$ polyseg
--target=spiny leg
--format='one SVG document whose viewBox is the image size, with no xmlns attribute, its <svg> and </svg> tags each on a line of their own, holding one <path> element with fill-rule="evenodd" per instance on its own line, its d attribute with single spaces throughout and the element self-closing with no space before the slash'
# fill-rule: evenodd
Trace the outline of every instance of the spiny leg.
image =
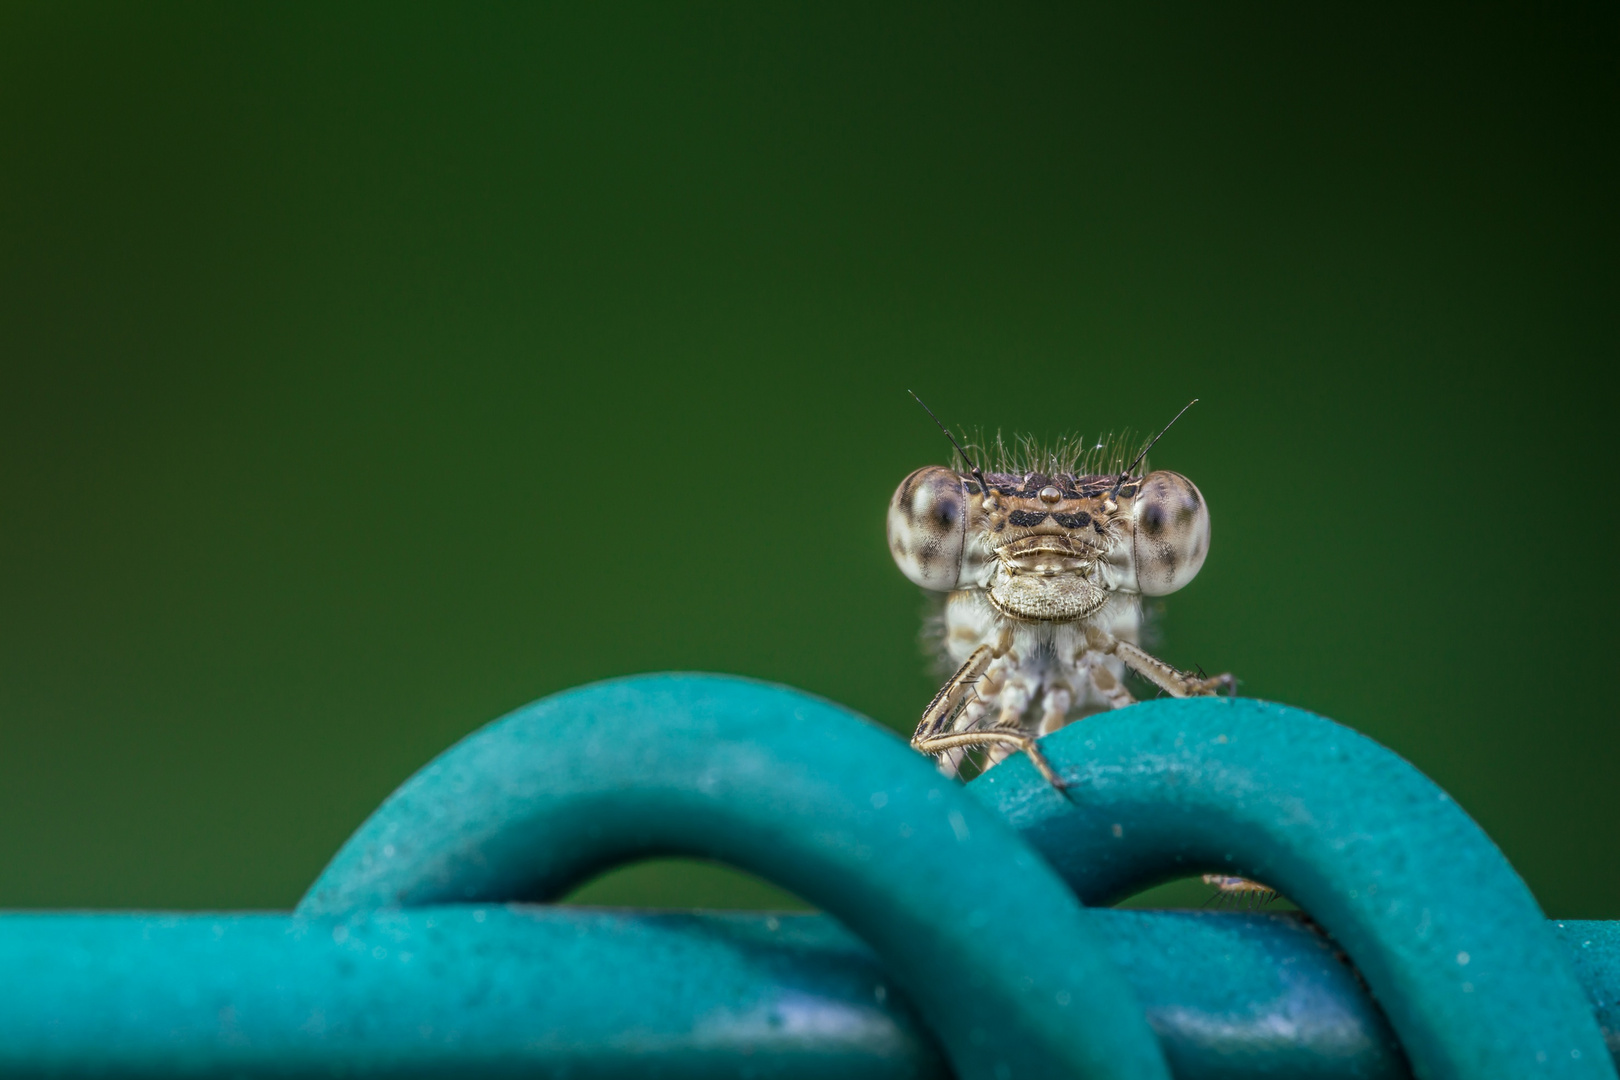
<svg viewBox="0 0 1620 1080">
<path fill-rule="evenodd" d="M 947 734 L 926 738 L 913 736 L 912 746 L 923 753 L 936 754 L 958 747 L 989 746 L 1008 746 L 1024 752 L 1051 786 L 1062 791 L 1067 786 L 1051 766 L 1039 749 L 1033 737 L 1019 733 L 991 730 Z"/>
<path fill-rule="evenodd" d="M 995 652 L 987 645 L 976 648 L 957 671 L 936 693 L 925 709 L 911 740 L 912 747 L 920 749 L 919 741 L 947 734 L 965 722 L 975 723 L 982 717 L 984 707 L 977 695 L 976 687 L 995 658 Z M 949 765 L 948 774 L 959 774 L 966 747 L 932 753 L 944 766 Z"/>
<path fill-rule="evenodd" d="M 997 655 L 987 644 L 976 649 L 930 702 L 911 740 L 912 748 L 935 757 L 956 749 L 1005 746 L 1024 751 L 1049 783 L 1058 788 L 1065 786 L 1037 747 L 1034 738 L 1019 732 L 1002 730 L 974 731 L 953 731 L 961 712 L 967 705 L 974 685 L 985 673 Z"/>
<path fill-rule="evenodd" d="M 937 692 L 926 707 L 912 738 L 912 746 L 917 746 L 918 740 L 937 736 L 950 730 L 952 723 L 963 706 L 972 687 L 984 674 L 995 657 L 989 645 L 980 645 L 968 658 L 957 671 Z"/>
<path fill-rule="evenodd" d="M 1244 906 L 1244 910 L 1251 912 L 1261 909 L 1276 900 L 1279 895 L 1275 889 L 1254 880 L 1235 876 L 1207 873 L 1201 876 L 1204 883 L 1215 887 L 1216 892 L 1203 906 L 1208 907 L 1212 901 L 1217 908 Z"/>
<path fill-rule="evenodd" d="M 1041 695 L 1041 716 L 1033 731 L 1037 739 L 1062 727 L 1068 722 L 1068 715 L 1072 702 L 1072 694 L 1068 687 L 1057 683 L 1046 688 Z M 1012 702 L 1004 706 L 997 721 L 989 730 L 1018 733 L 1024 730 L 1024 715 L 1029 705 L 1028 691 L 1021 691 Z M 1018 752 L 1018 748 L 1010 745 L 993 747 L 986 755 L 986 768 L 999 763 Z M 963 726 L 961 730 L 972 730 Z"/>
<path fill-rule="evenodd" d="M 971 688 L 950 720 L 947 728 L 938 734 L 947 734 L 978 730 L 990 714 L 989 698 L 995 693 L 989 686 L 994 673 L 992 668 L 992 673 L 984 677 Z M 935 755 L 946 775 L 963 776 L 963 769 L 973 751 L 970 747 L 960 747 Z"/>
<path fill-rule="evenodd" d="M 1231 693 L 1235 688 L 1235 680 L 1229 673 L 1207 678 L 1201 678 L 1175 668 L 1131 643 L 1093 628 L 1088 630 L 1088 644 L 1091 648 L 1118 656 L 1128 667 L 1173 697 L 1207 696 L 1219 693 Z"/>
<path fill-rule="evenodd" d="M 1088 674 L 1093 686 L 1111 709 L 1118 709 L 1136 703 L 1135 698 L 1121 680 L 1116 677 L 1108 668 L 1099 663 L 1090 667 Z"/>
<path fill-rule="evenodd" d="M 1069 688 L 1063 685 L 1052 685 L 1046 689 L 1042 702 L 1042 714 L 1037 730 L 1040 735 L 1048 734 L 1064 726 L 1068 721 L 1068 715 L 1073 702 L 1073 696 Z"/>
<path fill-rule="evenodd" d="M 984 731 L 1018 736 L 1022 739 L 1038 738 L 1044 731 L 1037 727 L 1031 735 L 1024 720 L 1031 707 L 1033 695 L 1030 686 L 1022 679 L 1006 679 L 998 688 L 996 698 L 1000 707 L 994 722 L 983 727 L 960 720 L 954 729 L 959 732 Z M 1005 741 L 988 746 L 981 772 L 1034 745 L 1033 741 L 1026 743 Z M 1050 769 L 1041 767 L 1045 764 L 1044 756 L 1037 751 L 1031 751 L 1032 758 L 1045 776 Z"/>
<path fill-rule="evenodd" d="M 1010 680 L 1001 688 L 998 698 L 1000 708 L 994 723 L 987 726 L 985 730 L 1015 733 L 1023 733 L 1025 729 L 1024 718 L 1031 704 L 1031 694 L 1027 685 L 1020 680 Z M 1008 743 L 989 748 L 986 754 L 985 769 L 994 766 L 1018 751 Z M 962 731 L 977 730 L 974 724 L 958 723 L 955 730 Z"/>
</svg>

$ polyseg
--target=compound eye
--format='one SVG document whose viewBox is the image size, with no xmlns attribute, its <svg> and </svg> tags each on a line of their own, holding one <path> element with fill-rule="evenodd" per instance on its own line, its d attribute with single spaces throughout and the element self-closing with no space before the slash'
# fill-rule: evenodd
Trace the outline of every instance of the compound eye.
<svg viewBox="0 0 1620 1080">
<path fill-rule="evenodd" d="M 961 476 L 948 468 L 931 466 L 915 471 L 902 482 L 891 501 L 887 525 L 889 547 L 898 567 L 912 582 L 927 589 L 945 591 L 957 588 L 962 569 L 968 511 L 967 495 Z"/>
<path fill-rule="evenodd" d="M 1139 590 L 1143 595 L 1158 596 L 1175 592 L 1192 580 L 1203 564 L 1209 548 L 1210 522 L 1207 507 L 1200 492 L 1188 478 L 1173 472 L 1156 470 L 1140 482 L 1131 510 L 1133 525 L 1133 554 Z"/>
</svg>

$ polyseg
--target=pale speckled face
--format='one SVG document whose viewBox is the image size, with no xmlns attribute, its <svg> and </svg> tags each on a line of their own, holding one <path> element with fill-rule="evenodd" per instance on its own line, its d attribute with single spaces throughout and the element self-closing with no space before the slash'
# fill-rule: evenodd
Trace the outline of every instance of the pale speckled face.
<svg viewBox="0 0 1620 1080">
<path fill-rule="evenodd" d="M 1120 483 L 1117 476 L 1027 473 L 985 475 L 988 496 L 972 476 L 933 465 L 913 472 L 898 487 L 888 512 L 888 542 L 897 565 L 912 582 L 932 591 L 980 588 L 999 612 L 1018 621 L 1049 622 L 1080 620 L 1101 608 L 1113 591 L 1163 596 L 1186 585 L 1200 570 L 1209 546 L 1209 515 L 1197 486 L 1179 474 L 1161 470 Z"/>
</svg>

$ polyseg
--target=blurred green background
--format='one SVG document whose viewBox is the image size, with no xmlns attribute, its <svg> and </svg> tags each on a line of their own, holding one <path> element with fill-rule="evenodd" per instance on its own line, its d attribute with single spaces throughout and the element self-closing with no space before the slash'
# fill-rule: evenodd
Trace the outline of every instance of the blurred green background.
<svg viewBox="0 0 1620 1080">
<path fill-rule="evenodd" d="M 0 6 L 0 766 L 0 906 L 287 907 L 390 789 L 454 740 L 528 700 L 593 679 L 662 668 L 737 672 L 809 688 L 906 732 L 935 687 L 917 648 L 920 596 L 891 565 L 882 536 L 887 498 L 909 469 L 947 458 L 942 438 L 903 391 L 915 387 L 949 423 L 1048 435 L 1151 428 L 1201 396 L 1153 458 L 1196 479 L 1213 507 L 1215 546 L 1200 579 L 1166 604 L 1164 656 L 1241 676 L 1245 693 L 1317 709 L 1392 746 L 1450 790 L 1502 846 L 1552 914 L 1620 918 L 1620 726 L 1616 722 L 1615 402 L 1608 375 L 1617 347 L 1616 8 L 1126 6 L 614 5 L 6 5 Z M 581 894 L 597 902 L 771 903 L 764 885 L 687 864 L 610 876 Z"/>
</svg>

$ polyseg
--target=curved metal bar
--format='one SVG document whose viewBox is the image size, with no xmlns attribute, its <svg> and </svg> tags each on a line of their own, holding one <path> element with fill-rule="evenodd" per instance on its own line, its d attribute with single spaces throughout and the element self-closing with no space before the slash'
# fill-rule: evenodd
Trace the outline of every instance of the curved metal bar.
<svg viewBox="0 0 1620 1080">
<path fill-rule="evenodd" d="M 797 691 L 730 677 L 662 675 L 603 683 L 545 699 L 493 723 L 441 755 L 393 794 L 341 849 L 299 906 L 305 916 L 451 902 L 554 899 L 601 869 L 654 854 L 690 854 L 720 859 L 782 885 L 838 917 L 875 950 L 943 1045 L 960 1076 L 1167 1078 L 1165 1060 L 1134 998 L 1070 889 L 1003 824 L 891 733 L 845 710 Z"/>
<path fill-rule="evenodd" d="M 1044 783 L 1026 761 L 1005 762 L 970 785 L 971 792 L 1039 849 L 1087 903 L 1104 903 L 1149 884 L 1206 870 L 1241 875 L 1278 887 L 1322 925 L 1353 959 L 1398 1033 L 1417 1074 L 1429 1078 L 1615 1077 L 1615 1070 L 1584 994 L 1527 888 L 1491 841 L 1449 796 L 1397 755 L 1345 727 L 1301 710 L 1252 700 L 1204 698 L 1146 703 L 1071 726 L 1043 740 L 1044 753 L 1071 786 L 1062 795 Z"/>
<path fill-rule="evenodd" d="M 1620 1065 L 1620 921 L 1580 920 L 1552 920 L 1549 925 L 1572 962 L 1572 968 L 1584 988 L 1611 1057 Z"/>
</svg>

